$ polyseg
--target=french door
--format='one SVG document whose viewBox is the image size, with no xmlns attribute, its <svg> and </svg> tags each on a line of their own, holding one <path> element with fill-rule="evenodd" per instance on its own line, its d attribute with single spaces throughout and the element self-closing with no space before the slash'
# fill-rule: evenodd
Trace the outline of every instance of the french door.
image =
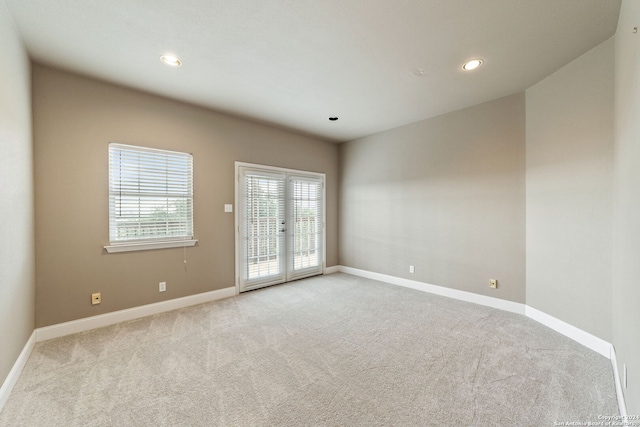
<svg viewBox="0 0 640 427">
<path fill-rule="evenodd" d="M 319 174 L 237 163 L 237 234 L 237 260 L 239 293 L 288 281 L 323 273 L 324 259 L 324 174 Z"/>
</svg>

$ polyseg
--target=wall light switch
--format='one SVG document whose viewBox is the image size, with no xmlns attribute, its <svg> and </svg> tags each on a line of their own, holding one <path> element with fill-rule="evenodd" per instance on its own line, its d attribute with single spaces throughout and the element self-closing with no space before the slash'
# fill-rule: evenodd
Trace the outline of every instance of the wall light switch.
<svg viewBox="0 0 640 427">
<path fill-rule="evenodd" d="M 233 212 L 233 205 L 231 204 L 225 204 L 224 207 L 224 211 L 225 213 L 229 213 Z"/>
</svg>

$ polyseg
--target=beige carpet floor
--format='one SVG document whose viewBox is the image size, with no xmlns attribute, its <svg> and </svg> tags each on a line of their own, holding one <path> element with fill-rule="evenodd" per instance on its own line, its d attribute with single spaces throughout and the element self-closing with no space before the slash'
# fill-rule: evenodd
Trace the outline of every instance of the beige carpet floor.
<svg viewBox="0 0 640 427">
<path fill-rule="evenodd" d="M 555 421 L 597 421 L 598 415 L 618 414 L 612 372 L 609 360 L 523 316 L 344 274 L 332 274 L 258 290 L 235 297 L 38 343 L 0 416 L 0 426 L 452 426 L 553 426 Z"/>
</svg>

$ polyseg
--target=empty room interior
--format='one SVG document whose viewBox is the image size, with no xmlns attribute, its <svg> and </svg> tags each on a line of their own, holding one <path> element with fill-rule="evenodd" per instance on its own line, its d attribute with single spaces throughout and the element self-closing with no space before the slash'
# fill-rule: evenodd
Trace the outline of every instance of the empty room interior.
<svg viewBox="0 0 640 427">
<path fill-rule="evenodd" d="M 640 177 L 640 0 L 477 0 L 172 1 L 0 0 L 0 230 L 0 425 L 563 425 L 568 422 L 640 423 Z"/>
</svg>

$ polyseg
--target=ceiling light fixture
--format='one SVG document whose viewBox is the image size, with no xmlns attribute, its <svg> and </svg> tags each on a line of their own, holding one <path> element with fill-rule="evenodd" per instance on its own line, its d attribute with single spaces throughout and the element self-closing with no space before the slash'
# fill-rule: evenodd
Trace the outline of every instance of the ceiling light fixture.
<svg viewBox="0 0 640 427">
<path fill-rule="evenodd" d="M 474 59 L 465 63 L 462 67 L 462 69 L 466 71 L 470 71 L 474 70 L 484 63 L 482 59 Z"/>
<path fill-rule="evenodd" d="M 333 116 L 328 118 L 330 119 L 328 120 L 333 121 L 337 121 L 339 118 L 337 116 Z"/>
<path fill-rule="evenodd" d="M 182 65 L 182 61 L 178 58 L 174 56 L 170 55 L 163 55 L 159 58 L 164 64 L 175 67 L 179 67 Z"/>
</svg>

